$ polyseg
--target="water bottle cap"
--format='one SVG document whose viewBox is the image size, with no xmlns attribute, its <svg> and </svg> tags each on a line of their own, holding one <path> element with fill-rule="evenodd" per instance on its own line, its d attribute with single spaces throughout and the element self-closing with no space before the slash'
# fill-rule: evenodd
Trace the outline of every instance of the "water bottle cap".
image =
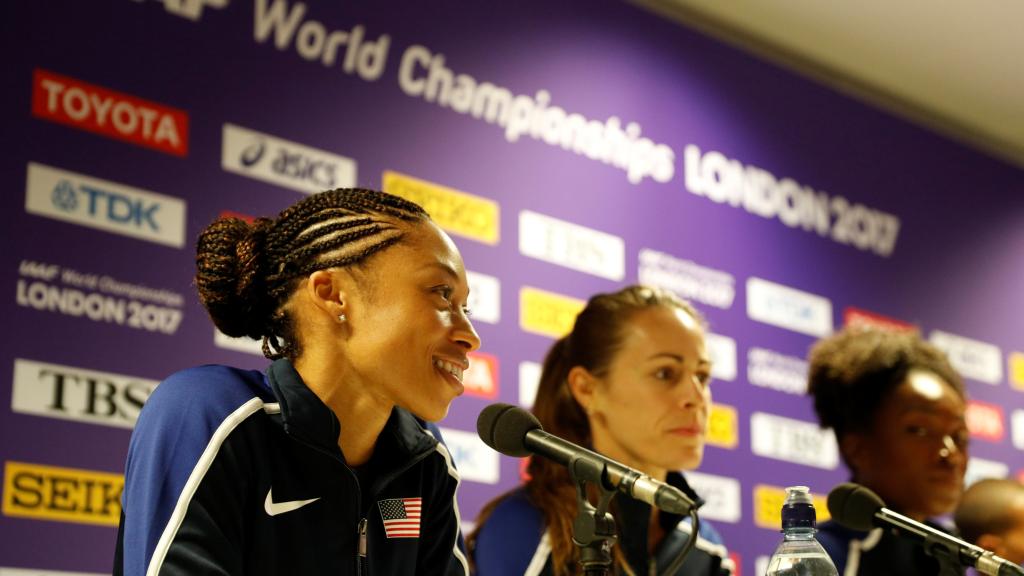
<svg viewBox="0 0 1024 576">
<path fill-rule="evenodd" d="M 787 496 L 781 512 L 783 530 L 790 528 L 815 528 L 816 514 L 809 488 L 805 486 L 786 487 Z"/>
</svg>

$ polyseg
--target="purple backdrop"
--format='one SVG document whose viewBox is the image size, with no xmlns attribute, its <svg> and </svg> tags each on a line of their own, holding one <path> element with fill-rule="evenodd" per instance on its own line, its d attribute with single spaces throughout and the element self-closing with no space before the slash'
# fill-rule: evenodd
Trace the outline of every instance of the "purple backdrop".
<svg viewBox="0 0 1024 576">
<path fill-rule="evenodd" d="M 262 368 L 262 357 L 218 345 L 190 284 L 195 235 L 223 211 L 272 215 L 303 195 L 293 188 L 327 182 L 379 187 L 387 170 L 497 202 L 500 237 L 496 243 L 455 235 L 469 269 L 500 284 L 500 299 L 477 304 L 501 313 L 476 321 L 486 352 L 497 361 L 496 394 L 457 399 L 443 428 L 472 432 L 477 412 L 490 401 L 520 402 L 520 364 L 540 361 L 552 338 L 521 324 L 521 288 L 529 287 L 577 298 L 652 276 L 695 300 L 725 343 L 715 348 L 724 367 L 734 346 L 735 375 L 721 374 L 713 389 L 716 402 L 726 407 L 700 472 L 711 501 L 707 514 L 751 575 L 756 557 L 771 553 L 779 534 L 757 518 L 759 502 L 771 501 L 758 487 L 807 484 L 819 495 L 847 477 L 844 468 L 830 465 L 828 442 L 787 419 L 813 422 L 808 399 L 790 392 L 814 334 L 840 327 L 849 306 L 913 324 L 956 357 L 972 395 L 972 477 L 1019 474 L 1024 437 L 1024 348 L 1020 309 L 1024 285 L 1024 174 L 1019 170 L 622 2 L 426 3 L 265 0 L 17 0 L 4 5 L 4 133 L 0 180 L 6 186 L 0 283 L 16 294 L 5 302 L 0 396 L 11 399 L 0 421 L 0 456 L 5 468 L 0 533 L 0 573 L 3 567 L 108 572 L 116 528 L 102 522 L 103 497 L 89 473 L 122 473 L 131 420 L 149 384 L 180 368 L 209 361 Z M 460 496 L 463 519 L 471 522 L 483 502 L 518 482 L 518 462 L 502 458 L 496 470 L 486 451 L 455 433 L 451 442 L 466 478 Z M 269 157 L 259 157 L 252 131 L 302 157 L 332 165 L 333 172 L 277 173 Z M 455 90 L 447 104 L 416 94 L 430 74 L 418 55 L 442 56 Z M 486 110 L 495 87 L 509 90 L 508 124 Z M 519 228 L 524 209 L 551 219 L 541 228 Z M 231 132 L 248 147 L 228 154 L 227 123 L 249 132 Z M 574 136 L 565 128 L 573 114 L 590 127 Z M 534 112 L 513 142 L 510 125 Z M 246 177 L 245 158 L 264 170 Z M 862 248 L 832 239 L 847 233 Z"/>
</svg>

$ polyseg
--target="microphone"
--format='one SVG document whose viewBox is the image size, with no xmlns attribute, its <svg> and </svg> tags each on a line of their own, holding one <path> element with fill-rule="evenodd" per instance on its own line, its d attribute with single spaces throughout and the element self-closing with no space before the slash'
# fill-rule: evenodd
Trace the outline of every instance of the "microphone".
<svg viewBox="0 0 1024 576">
<path fill-rule="evenodd" d="M 497 403 L 488 406 L 480 413 L 477 423 L 478 434 L 485 444 L 500 453 L 516 457 L 522 457 L 534 454 L 547 458 L 570 468 L 577 479 L 593 482 L 610 491 L 615 490 L 670 513 L 685 515 L 697 506 L 688 496 L 678 489 L 613 460 L 544 431 L 538 420 L 530 413 L 514 405 Z"/>
<path fill-rule="evenodd" d="M 975 568 L 979 574 L 987 576 L 1024 576 L 1024 571 L 1021 567 L 986 550 L 888 509 L 882 499 L 870 489 L 854 483 L 843 483 L 830 492 L 827 499 L 827 507 L 833 519 L 843 526 L 853 530 L 868 531 L 875 527 L 895 528 L 900 534 L 922 541 L 928 553 L 938 552 L 961 565 Z"/>
</svg>

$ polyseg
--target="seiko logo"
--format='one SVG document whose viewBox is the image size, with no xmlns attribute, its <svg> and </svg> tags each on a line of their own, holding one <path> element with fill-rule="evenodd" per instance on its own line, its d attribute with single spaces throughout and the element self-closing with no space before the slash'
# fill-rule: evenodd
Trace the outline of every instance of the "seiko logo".
<svg viewBox="0 0 1024 576">
<path fill-rule="evenodd" d="M 391 170 L 385 170 L 382 179 L 383 190 L 416 203 L 423 207 L 433 220 L 445 230 L 465 237 L 492 245 L 499 243 L 500 231 L 500 207 L 498 203 L 489 199 Z"/>
<path fill-rule="evenodd" d="M 184 246 L 185 220 L 185 203 L 179 199 L 35 163 L 29 163 L 26 196 L 26 210 L 31 213 L 177 247 Z"/>
<path fill-rule="evenodd" d="M 188 148 L 188 115 L 184 112 L 170 107 L 43 70 L 37 69 L 34 75 L 33 98 L 33 114 L 41 118 L 78 127 L 82 129 L 172 154 L 186 156 Z"/>
<path fill-rule="evenodd" d="M 3 513 L 8 516 L 114 526 L 118 525 L 121 509 L 120 502 L 124 484 L 123 476 L 117 474 L 9 461 L 5 463 L 3 499 Z"/>
<path fill-rule="evenodd" d="M 225 124 L 223 128 L 222 167 L 226 170 L 306 193 L 313 193 L 333 188 L 355 186 L 355 162 L 351 159 L 231 124 Z"/>
<path fill-rule="evenodd" d="M 12 401 L 12 411 L 60 419 L 94 423 L 126 428 L 133 427 L 143 404 L 157 385 L 157 381 L 138 378 L 22 359 L 15 359 Z"/>
<path fill-rule="evenodd" d="M 579 299 L 538 289 L 528 286 L 522 286 L 520 290 L 519 298 L 520 318 L 520 327 L 525 331 L 560 338 L 571 331 L 578 315 L 585 308 L 585 302 Z"/>
</svg>

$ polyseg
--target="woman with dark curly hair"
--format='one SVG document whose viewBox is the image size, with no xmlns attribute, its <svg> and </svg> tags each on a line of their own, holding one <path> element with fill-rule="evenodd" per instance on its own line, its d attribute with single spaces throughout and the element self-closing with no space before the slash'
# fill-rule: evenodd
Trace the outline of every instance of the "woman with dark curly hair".
<svg viewBox="0 0 1024 576">
<path fill-rule="evenodd" d="M 875 491 L 892 510 L 942 529 L 928 519 L 951 512 L 960 498 L 967 461 L 968 433 L 965 417 L 966 401 L 963 383 L 942 352 L 920 338 L 916 332 L 898 332 L 852 327 L 817 343 L 811 351 L 809 361 L 809 389 L 820 424 L 834 430 L 842 458 L 851 472 L 851 480 Z M 867 533 L 848 530 L 831 521 L 819 525 L 818 539 L 831 556 L 841 574 L 871 576 L 938 575 L 939 565 L 916 543 L 879 528 Z"/>
<path fill-rule="evenodd" d="M 200 298 L 217 327 L 228 336 L 262 339 L 264 354 L 273 361 L 264 373 L 210 365 L 177 372 L 159 385 L 142 410 L 129 447 L 114 574 L 467 574 L 466 561 L 458 546 L 459 520 L 454 494 L 458 481 L 448 453 L 425 422 L 440 420 L 463 389 L 462 376 L 468 365 L 467 354 L 481 343 L 467 316 L 468 285 L 462 259 L 453 243 L 416 204 L 373 190 L 338 189 L 307 197 L 272 219 L 258 219 L 251 225 L 236 219 L 219 219 L 204 230 L 198 240 L 196 283 Z"/>
<path fill-rule="evenodd" d="M 546 431 L 598 452 L 678 488 L 700 501 L 679 470 L 696 468 L 702 460 L 711 401 L 711 361 L 706 349 L 703 319 L 690 304 L 663 290 L 635 285 L 613 293 L 594 295 L 577 318 L 571 333 L 554 343 L 546 356 L 533 411 Z M 487 504 L 468 543 L 478 576 L 563 575 L 576 574 L 579 555 L 572 541 L 572 525 L 578 509 L 574 485 L 565 467 L 543 458 L 530 458 L 527 483 Z M 691 536 L 689 519 L 660 511 L 638 501 L 616 496 L 611 510 L 618 524 L 618 541 L 613 551 L 616 572 L 636 575 L 663 573 Z M 734 567 L 716 531 L 707 523 L 701 523 L 694 548 L 677 574 L 708 576 L 727 576 Z"/>
</svg>

